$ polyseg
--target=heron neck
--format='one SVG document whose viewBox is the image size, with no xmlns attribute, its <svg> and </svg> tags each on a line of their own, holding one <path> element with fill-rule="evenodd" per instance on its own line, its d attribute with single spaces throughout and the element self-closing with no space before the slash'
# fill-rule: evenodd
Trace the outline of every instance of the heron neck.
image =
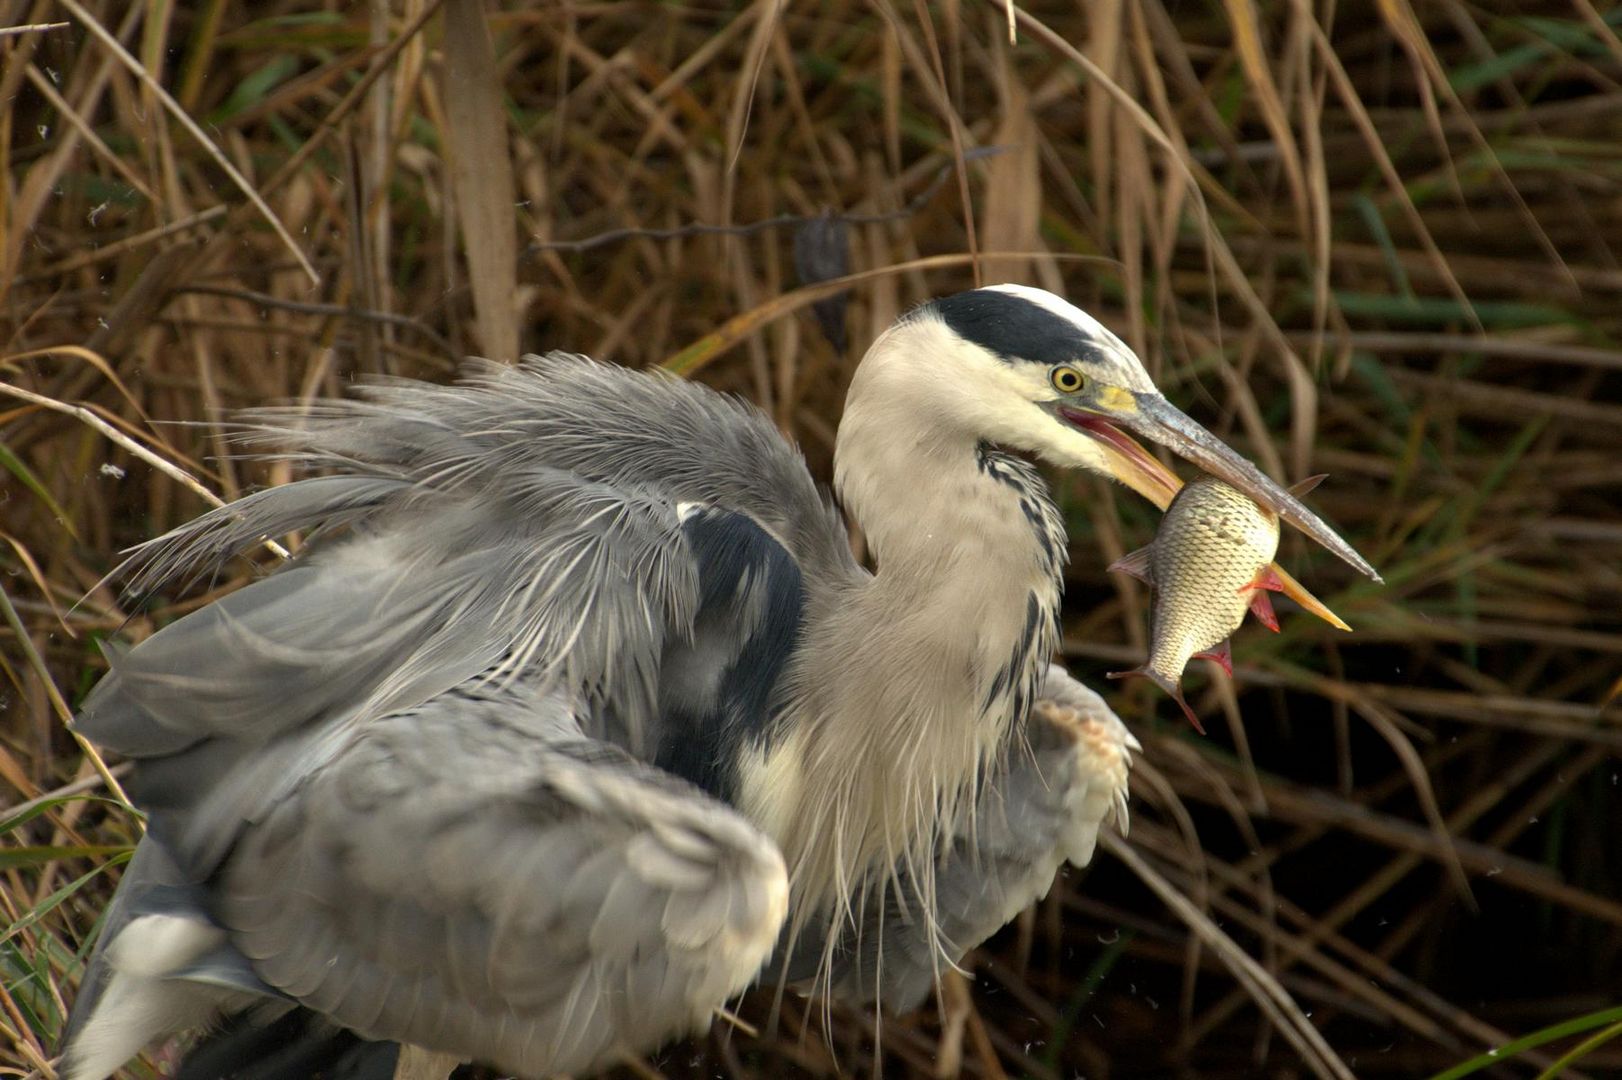
<svg viewBox="0 0 1622 1080">
<path fill-rule="evenodd" d="M 849 606 L 858 625 L 846 631 L 878 654 L 871 661 L 879 671 L 918 670 L 931 688 L 915 687 L 893 706 L 898 725 L 914 727 L 916 738 L 972 749 L 956 769 L 940 764 L 942 779 L 971 782 L 978 758 L 989 761 L 1030 703 L 1029 686 L 1055 646 L 1067 538 L 1044 481 L 1033 465 L 976 442 L 961 445 L 915 444 L 909 460 L 892 460 L 866 475 L 844 470 L 846 507 L 863 530 L 876 564 L 876 576 Z M 853 721 L 854 738 L 873 737 L 873 725 Z"/>
<path fill-rule="evenodd" d="M 875 576 L 810 597 L 793 745 L 755 774 L 759 800 L 759 819 L 784 849 L 801 913 L 848 903 L 853 883 L 888 866 L 911 866 L 917 881 L 932 864 L 937 821 L 954 821 L 973 801 L 974 785 L 1004 744 L 1053 648 L 1064 552 L 1063 529 L 1035 469 L 967 438 L 955 441 L 939 430 L 910 430 L 886 415 L 848 406 L 840 437 L 835 481 L 847 509 L 862 529 L 878 566 Z M 837 679 L 808 676 L 838 671 Z"/>
<path fill-rule="evenodd" d="M 970 434 L 921 423 L 918 415 L 861 408 L 853 402 L 841 427 L 836 457 L 836 489 L 848 513 L 858 525 L 877 566 L 876 584 L 887 594 L 927 599 L 937 612 L 960 610 L 979 616 L 986 606 L 1022 606 L 1029 589 L 1056 587 L 1064 556 L 1065 533 L 1038 471 L 1020 459 L 998 451 Z"/>
<path fill-rule="evenodd" d="M 1023 611 L 1028 591 L 1054 585 L 1063 559 L 1064 533 L 1039 474 L 1023 463 L 986 446 L 984 433 L 1001 429 L 1018 435 L 1029 416 L 1004 414 L 995 403 L 966 397 L 964 387 L 917 360 L 921 349 L 951 349 L 950 335 L 919 340 L 930 324 L 895 329 L 876 340 L 854 375 L 839 431 L 835 455 L 835 487 L 846 509 L 861 529 L 878 567 L 878 589 L 915 598 L 926 596 L 934 612 L 983 616 L 986 605 Z"/>
</svg>

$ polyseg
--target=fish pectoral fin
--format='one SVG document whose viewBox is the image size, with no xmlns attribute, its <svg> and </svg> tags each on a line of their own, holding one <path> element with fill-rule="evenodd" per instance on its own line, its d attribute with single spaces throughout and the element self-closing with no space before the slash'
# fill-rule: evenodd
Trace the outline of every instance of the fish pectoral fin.
<svg viewBox="0 0 1622 1080">
<path fill-rule="evenodd" d="M 1270 563 L 1259 570 L 1254 578 L 1248 583 L 1240 588 L 1239 592 L 1243 593 L 1250 590 L 1284 592 L 1285 584 L 1276 570 L 1275 565 Z"/>
<path fill-rule="evenodd" d="M 1275 633 L 1280 632 L 1280 625 L 1267 592 L 1261 589 L 1257 589 L 1253 592 L 1249 601 L 1249 611 L 1262 623 Z"/>
<path fill-rule="evenodd" d="M 1147 584 L 1153 585 L 1151 562 L 1151 546 L 1146 546 L 1121 557 L 1109 565 L 1106 572 L 1121 572 L 1136 578 Z"/>
<path fill-rule="evenodd" d="M 1212 648 L 1193 654 L 1193 658 L 1211 661 L 1219 665 L 1231 679 L 1233 672 L 1231 646 L 1231 639 L 1225 639 Z M 1256 594 L 1265 598 L 1265 593 Z"/>
<path fill-rule="evenodd" d="M 1315 489 L 1327 478 L 1328 474 L 1316 474 L 1303 479 L 1288 488 L 1289 492 L 1297 498 L 1301 498 Z"/>
<path fill-rule="evenodd" d="M 1106 678 L 1113 680 L 1141 677 L 1151 680 L 1175 700 L 1197 733 L 1205 736 L 1205 731 L 1198 717 L 1186 701 L 1180 687 L 1180 680 L 1167 676 L 1147 663 L 1133 670 L 1107 673 Z"/>
<path fill-rule="evenodd" d="M 1261 569 L 1253 580 L 1239 590 L 1241 594 L 1250 592 L 1249 607 L 1258 620 L 1275 632 L 1280 631 L 1279 623 L 1267 594 L 1269 591 L 1286 592 L 1286 586 L 1272 563 Z"/>
</svg>

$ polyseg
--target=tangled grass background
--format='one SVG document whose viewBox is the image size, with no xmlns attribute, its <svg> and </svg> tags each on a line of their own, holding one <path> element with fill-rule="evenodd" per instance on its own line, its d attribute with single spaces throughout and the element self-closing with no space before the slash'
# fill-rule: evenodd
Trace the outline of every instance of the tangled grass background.
<svg viewBox="0 0 1622 1080">
<path fill-rule="evenodd" d="M 208 591 L 128 598 L 103 581 L 121 549 L 282 473 L 228 457 L 219 420 L 239 406 L 341 392 L 356 375 L 384 372 L 447 379 L 460 356 L 565 348 L 634 366 L 664 364 L 757 401 L 826 476 L 846 379 L 873 335 L 913 302 L 983 281 L 1022 280 L 1063 292 L 1123 335 L 1171 398 L 1280 478 L 1332 474 L 1313 500 L 1385 573 L 1379 588 L 1288 537 L 1280 558 L 1357 628 L 1351 637 L 1287 612 L 1282 635 L 1240 632 L 1235 681 L 1190 680 L 1213 735 L 1199 739 L 1147 688 L 1112 688 L 1113 702 L 1147 745 L 1133 784 L 1134 829 L 981 950 L 920 1014 L 886 1018 L 791 1008 L 768 1028 L 769 993 L 742 1002 L 741 1021 L 627 1069 L 638 1076 L 1146 1077 L 1416 1076 L 1480 1066 L 1499 1076 L 1602 1076 L 1622 1069 L 1622 709 L 1622 9 L 1593 2 L 1143 0 L 1031 5 L 833 0 L 816 4 L 373 0 L 0 0 L 0 674 L 0 1075 L 44 1076 L 98 916 L 139 827 L 99 761 L 63 725 L 102 667 L 99 640 L 135 640 L 257 572 L 245 563 Z M 1097 481 L 1054 477 L 1073 527 L 1065 647 L 1071 670 L 1093 683 L 1146 648 L 1146 594 L 1102 568 L 1153 534 L 1151 510 Z"/>
</svg>

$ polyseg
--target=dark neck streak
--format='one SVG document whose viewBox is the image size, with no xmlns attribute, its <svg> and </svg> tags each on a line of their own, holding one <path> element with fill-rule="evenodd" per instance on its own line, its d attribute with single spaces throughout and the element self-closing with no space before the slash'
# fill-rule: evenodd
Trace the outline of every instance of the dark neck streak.
<svg viewBox="0 0 1622 1080">
<path fill-rule="evenodd" d="M 984 714 L 1005 707 L 1017 724 L 1023 719 L 1030 705 L 1043 660 L 1052 653 L 1059 640 L 1058 603 L 1063 591 L 1062 571 L 1067 557 L 1067 538 L 1060 515 L 1050 499 L 1046 485 L 1037 470 L 1024 459 L 996 450 L 983 441 L 976 448 L 976 460 L 981 473 L 1014 492 L 1020 511 L 1031 528 L 1051 589 L 1046 597 L 1032 591 L 1027 596 L 1024 627 L 1007 660 L 991 679 L 980 707 Z"/>
<path fill-rule="evenodd" d="M 881 407 L 852 393 L 836 456 L 836 482 L 846 509 L 862 527 L 877 561 L 876 574 L 834 589 L 809 591 L 805 641 L 793 687 L 801 720 L 779 754 L 766 760 L 745 779 L 742 805 L 783 848 L 798 904 L 848 918 L 853 894 L 901 865 L 922 873 L 925 893 L 934 887 L 926 872 L 942 834 L 972 810 L 975 786 L 1021 725 L 1055 638 L 1064 549 L 1062 524 L 1034 467 L 920 420 L 917 410 Z M 805 673 L 837 672 L 837 678 L 808 678 Z"/>
</svg>

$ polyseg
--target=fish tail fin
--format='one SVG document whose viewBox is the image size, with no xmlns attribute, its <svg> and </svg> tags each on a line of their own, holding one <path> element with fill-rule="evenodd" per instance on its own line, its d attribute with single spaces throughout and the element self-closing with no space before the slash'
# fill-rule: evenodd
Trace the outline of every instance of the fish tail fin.
<svg viewBox="0 0 1622 1080">
<path fill-rule="evenodd" d="M 1176 701 L 1193 727 L 1199 734 L 1204 735 L 1205 731 L 1198 717 L 1188 704 L 1180 688 L 1180 680 L 1169 676 L 1155 668 L 1152 664 L 1147 663 L 1137 668 L 1125 671 L 1107 673 L 1106 678 L 1113 680 L 1118 680 L 1139 677 L 1147 678 L 1156 684 Z"/>
<path fill-rule="evenodd" d="M 1206 733 L 1200 720 L 1186 700 L 1179 686 L 1174 686 L 1169 692 L 1175 701 L 1180 706 L 1186 717 L 1198 734 L 1204 736 Z"/>
</svg>

